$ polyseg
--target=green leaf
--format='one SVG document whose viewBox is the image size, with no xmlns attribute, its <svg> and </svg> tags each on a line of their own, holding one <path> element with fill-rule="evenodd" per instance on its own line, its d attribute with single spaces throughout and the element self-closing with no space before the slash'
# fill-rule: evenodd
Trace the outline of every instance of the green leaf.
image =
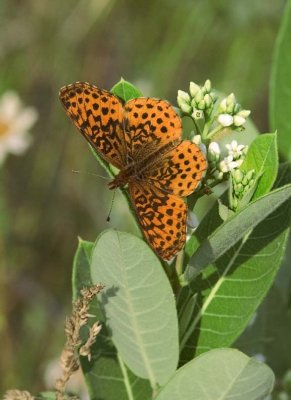
<svg viewBox="0 0 291 400">
<path fill-rule="evenodd" d="M 221 225 L 207 238 L 203 241 L 197 251 L 191 258 L 188 266 L 185 272 L 185 277 L 188 282 L 195 278 L 204 267 L 214 262 L 241 239 L 252 229 L 267 217 L 283 203 L 291 198 L 291 184 L 290 184 L 273 191 L 249 204 L 231 217 Z M 192 241 L 196 241 L 194 237 L 189 240 Z M 188 243 L 188 247 L 192 246 Z"/>
<path fill-rule="evenodd" d="M 291 135 L 291 120 L 290 116 L 291 104 L 291 54 L 290 50 L 291 36 L 291 0 L 288 0 L 285 9 L 282 23 L 278 35 L 275 47 L 270 85 L 270 124 L 273 131 L 278 130 L 278 142 L 279 150 L 286 159 L 291 160 L 291 143 L 290 139 Z"/>
<path fill-rule="evenodd" d="M 275 181 L 277 175 L 278 169 L 277 137 L 277 134 L 265 134 L 257 137 L 252 143 L 249 148 L 245 159 L 243 163 L 240 168 L 242 171 L 247 172 L 250 170 L 254 169 L 257 177 L 260 177 L 258 183 L 258 184 L 253 196 L 253 200 L 262 196 L 270 191 Z"/>
<path fill-rule="evenodd" d="M 126 102 L 130 100 L 135 98 L 142 97 L 143 95 L 141 91 L 132 84 L 122 78 L 121 78 L 119 82 L 112 87 L 111 92 Z"/>
<path fill-rule="evenodd" d="M 132 235 L 112 230 L 108 230 L 98 237 L 92 256 L 91 273 L 93 282 L 101 282 L 107 286 L 100 296 L 100 301 L 105 311 L 108 326 L 112 332 L 112 339 L 122 358 L 128 366 L 136 375 L 150 380 L 152 388 L 157 384 L 164 384 L 175 371 L 178 359 L 178 327 L 174 297 L 167 277 L 157 257 L 142 240 Z"/>
<path fill-rule="evenodd" d="M 195 399 L 200 400 L 253 400 L 264 399 L 271 393 L 274 383 L 274 375 L 270 368 L 266 365 L 253 359 L 238 351 L 233 349 L 217 349 L 208 352 L 198 357 L 179 369 L 157 396 L 155 400 L 175 400 L 180 399 L 187 400 L 191 400 Z"/>
<path fill-rule="evenodd" d="M 273 282 L 284 255 L 290 223 L 291 215 L 290 201 L 286 201 L 262 222 L 248 235 L 241 241 L 234 246 L 214 264 L 203 270 L 202 274 L 191 284 L 191 291 L 188 286 L 184 288 L 184 298 L 191 298 L 195 292 L 197 306 L 187 330 L 181 342 L 182 351 L 182 362 L 192 359 L 195 354 L 204 352 L 212 348 L 230 346 L 248 324 L 254 312 L 262 301 Z M 198 234 L 205 237 L 214 229 L 219 219 L 218 214 L 218 205 L 206 218 L 203 231 Z M 278 186 L 291 180 L 289 165 L 283 165 L 280 169 L 276 184 Z M 212 227 L 210 222 L 215 223 Z"/>
<path fill-rule="evenodd" d="M 87 386 L 91 399 L 103 398 L 113 400 L 126 400 L 133 398 L 136 400 L 144 400 L 144 396 L 150 398 L 152 391 L 148 381 L 138 378 L 130 371 L 126 367 L 118 355 L 111 341 L 105 325 L 104 315 L 100 309 L 97 299 L 94 299 L 91 303 L 89 313 L 95 317 L 89 319 L 90 326 L 98 320 L 102 323 L 102 328 L 92 349 L 92 361 L 90 362 L 84 357 L 80 357 L 81 366 L 84 374 Z M 75 301 L 79 295 L 81 289 L 85 286 L 87 287 L 93 285 L 90 271 L 91 255 L 94 243 L 84 241 L 80 239 L 78 248 L 74 259 L 73 272 L 73 296 Z M 87 339 L 89 326 L 85 326 L 82 337 L 83 341 Z"/>
<path fill-rule="evenodd" d="M 92 284 L 91 276 L 90 271 L 90 264 L 91 254 L 94 244 L 93 242 L 83 241 L 80 237 L 79 240 L 77 251 L 76 251 L 73 263 L 72 281 L 73 297 L 73 301 L 76 301 L 79 295 L 82 288 L 91 286 Z"/>
</svg>

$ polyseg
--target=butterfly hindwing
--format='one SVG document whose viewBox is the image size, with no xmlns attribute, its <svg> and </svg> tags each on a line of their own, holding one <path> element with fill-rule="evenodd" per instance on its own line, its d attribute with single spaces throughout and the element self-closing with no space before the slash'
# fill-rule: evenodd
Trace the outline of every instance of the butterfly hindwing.
<svg viewBox="0 0 291 400">
<path fill-rule="evenodd" d="M 129 193 L 141 227 L 146 238 L 153 249 L 162 259 L 168 260 L 174 257 L 177 252 L 181 250 L 185 242 L 186 236 L 186 230 L 187 208 L 182 198 L 161 191 L 160 189 L 145 182 L 136 182 L 134 181 L 129 183 Z"/>
</svg>

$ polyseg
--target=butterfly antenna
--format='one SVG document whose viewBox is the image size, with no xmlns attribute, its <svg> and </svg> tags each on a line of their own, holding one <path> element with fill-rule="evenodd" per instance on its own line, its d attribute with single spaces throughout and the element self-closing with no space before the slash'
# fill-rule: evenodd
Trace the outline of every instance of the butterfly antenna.
<svg viewBox="0 0 291 400">
<path fill-rule="evenodd" d="M 110 217 L 113 206 L 114 201 L 115 197 L 116 190 L 114 190 L 112 198 L 110 207 L 108 215 L 106 221 L 109 222 L 110 222 Z"/>
<path fill-rule="evenodd" d="M 79 173 L 83 173 L 89 175 L 90 175 L 101 178 L 105 180 L 109 180 L 112 178 L 106 177 L 105 177 L 101 175 L 94 173 L 90 172 L 86 172 L 78 170 L 72 170 L 72 172 L 77 174 Z"/>
</svg>

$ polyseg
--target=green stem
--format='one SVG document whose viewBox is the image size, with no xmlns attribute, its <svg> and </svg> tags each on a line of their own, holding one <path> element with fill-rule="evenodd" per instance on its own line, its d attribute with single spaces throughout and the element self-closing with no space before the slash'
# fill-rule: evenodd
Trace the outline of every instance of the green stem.
<svg viewBox="0 0 291 400">
<path fill-rule="evenodd" d="M 134 395 L 132 391 L 132 387 L 131 386 L 130 381 L 126 367 L 119 353 L 117 351 L 117 357 L 118 361 L 123 377 L 123 379 L 126 391 L 128 396 L 128 400 L 134 400 Z"/>
<path fill-rule="evenodd" d="M 207 134 L 206 138 L 209 139 L 219 132 L 221 130 L 225 128 L 220 125 L 217 126 L 217 127 L 213 129 L 210 133 Z"/>
</svg>

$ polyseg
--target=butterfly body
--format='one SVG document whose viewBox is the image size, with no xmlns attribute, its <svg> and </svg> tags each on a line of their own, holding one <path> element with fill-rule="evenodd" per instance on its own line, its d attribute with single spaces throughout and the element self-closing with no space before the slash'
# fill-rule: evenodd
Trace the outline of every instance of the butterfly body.
<svg viewBox="0 0 291 400">
<path fill-rule="evenodd" d="M 197 145 L 187 140 L 182 141 L 182 133 L 181 120 L 173 108 L 167 101 L 150 98 L 141 98 L 133 99 L 125 103 L 111 93 L 86 83 L 78 82 L 60 89 L 60 98 L 68 115 L 86 139 L 103 159 L 118 168 L 119 172 L 109 184 L 109 189 L 127 186 L 128 191 L 142 230 L 146 238 L 153 249 L 160 257 L 167 260 L 172 258 L 184 245 L 186 237 L 186 229 L 187 207 L 182 197 L 187 196 L 193 192 L 201 180 L 207 165 L 205 157 Z"/>
</svg>

